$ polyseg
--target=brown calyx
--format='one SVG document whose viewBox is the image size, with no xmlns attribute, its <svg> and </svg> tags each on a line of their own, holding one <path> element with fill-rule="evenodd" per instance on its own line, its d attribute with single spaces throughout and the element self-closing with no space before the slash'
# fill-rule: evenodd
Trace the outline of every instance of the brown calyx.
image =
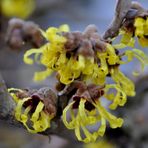
<svg viewBox="0 0 148 148">
<path fill-rule="evenodd" d="M 73 86 L 75 86 L 74 88 L 76 89 L 75 94 L 72 95 L 72 99 L 76 102 L 73 104 L 73 108 L 76 109 L 78 108 L 80 101 L 80 99 L 84 99 L 86 100 L 85 104 L 85 108 L 90 111 L 94 109 L 95 108 L 92 103 L 99 99 L 100 97 L 104 95 L 104 86 L 98 86 L 94 84 L 91 84 L 87 85 L 83 82 L 79 81 L 75 81 L 73 84 Z"/>
<path fill-rule="evenodd" d="M 95 52 L 98 51 L 106 51 L 106 42 L 100 37 L 96 26 L 94 25 L 88 25 L 84 31 L 85 32 L 77 32 L 79 31 L 73 32 L 67 32 L 62 33 L 62 34 L 67 40 L 65 44 L 65 50 L 71 55 L 76 55 L 74 56 L 83 55 L 85 57 L 95 57 Z"/>
<path fill-rule="evenodd" d="M 21 91 L 23 92 L 19 91 L 15 93 L 16 95 L 19 99 L 30 98 L 30 99 L 25 102 L 23 106 L 26 108 L 26 107 L 31 106 L 31 112 L 34 112 L 39 102 L 42 101 L 44 104 L 44 108 L 43 110 L 48 114 L 55 116 L 57 112 L 57 97 L 53 91 L 49 88 L 45 87 L 46 88 L 42 88 L 38 90 L 35 90 L 25 89 Z"/>
</svg>

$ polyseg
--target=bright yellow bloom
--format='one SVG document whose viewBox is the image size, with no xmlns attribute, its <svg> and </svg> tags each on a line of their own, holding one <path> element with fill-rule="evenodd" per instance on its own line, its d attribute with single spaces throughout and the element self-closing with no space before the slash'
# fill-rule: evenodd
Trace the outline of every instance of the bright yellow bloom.
<svg viewBox="0 0 148 148">
<path fill-rule="evenodd" d="M 102 85 L 105 84 L 107 75 L 109 74 L 109 70 L 110 66 L 115 65 L 120 63 L 120 59 L 118 55 L 115 52 L 115 48 L 112 48 L 114 47 L 110 44 L 107 44 L 106 49 L 106 51 L 104 52 L 97 52 L 97 56 L 100 61 L 100 65 L 98 67 L 98 64 L 96 64 L 92 66 L 94 68 L 92 69 L 91 69 L 93 73 L 92 73 L 90 77 L 94 78 L 93 79 L 92 81 L 96 84 Z"/>
<path fill-rule="evenodd" d="M 143 73 L 145 67 L 148 63 L 148 56 L 141 50 L 134 48 L 135 49 L 127 50 L 125 51 L 123 57 L 126 57 L 126 61 L 123 61 L 123 60 L 118 63 L 122 64 L 126 64 L 134 60 L 135 57 L 141 64 L 141 68 Z M 134 71 L 133 70 L 133 75 L 137 76 L 137 74 L 138 76 L 140 72 Z"/>
<path fill-rule="evenodd" d="M 134 37 L 133 36 L 133 35 L 138 38 L 138 40 L 139 44 L 143 47 L 147 47 L 148 45 L 148 37 L 147 39 L 148 33 L 148 17 L 145 19 L 141 17 L 137 17 L 136 19 L 135 17 L 134 26 L 132 27 L 135 27 L 135 31 L 133 32 L 128 31 L 128 29 L 126 30 L 121 29 L 120 31 L 120 35 L 122 35 L 121 41 L 120 42 L 122 43 L 114 45 L 114 47 L 118 49 L 128 47 L 126 46 L 134 47 L 135 41 Z"/>
<path fill-rule="evenodd" d="M 108 72 L 108 64 L 111 65 L 119 64 L 120 58 L 119 60 L 119 56 L 115 53 L 115 49 L 111 44 L 107 44 L 106 51 L 107 52 L 98 52 L 97 55 L 100 60 L 100 67 L 103 72 L 104 70 L 104 72 L 107 76 Z"/>
<path fill-rule="evenodd" d="M 135 27 L 135 29 L 134 33 L 133 31 L 128 31 L 128 27 L 127 29 L 121 29 L 119 35 L 121 35 L 121 39 L 119 44 L 112 45 L 117 49 L 120 49 L 125 48 L 129 46 L 130 47 L 134 47 L 135 43 L 136 40 L 135 40 L 134 36 L 138 38 L 138 40 L 139 44 L 143 47 L 147 47 L 148 45 L 148 17 L 145 19 L 141 17 L 137 17 L 134 22 L 133 27 Z M 134 28 L 132 28 L 133 29 L 134 31 Z"/>
<path fill-rule="evenodd" d="M 91 142 L 95 142 L 98 137 L 104 135 L 106 128 L 106 120 L 108 121 L 112 129 L 113 128 L 121 127 L 123 123 L 123 121 L 121 118 L 117 118 L 111 114 L 101 105 L 100 101 L 98 101 L 94 103 L 93 104 L 95 108 L 95 110 L 89 111 L 85 109 L 85 106 L 86 100 L 82 98 L 80 100 L 76 115 L 74 112 L 74 109 L 72 109 L 73 104 L 75 103 L 74 101 L 71 103 L 64 109 L 63 114 L 63 121 L 65 125 L 68 129 L 75 130 L 75 134 L 79 141 L 82 141 L 86 143 Z M 92 133 L 89 131 L 87 126 L 93 126 L 97 124 L 98 123 L 100 123 L 100 125 L 98 129 Z M 71 119 L 72 120 L 68 122 L 67 119 L 67 112 L 70 111 Z M 79 131 L 83 131 L 83 133 L 82 133 Z M 81 135 L 85 134 L 84 135 L 84 136 Z"/>
<path fill-rule="evenodd" d="M 104 66 L 102 65 L 103 66 L 99 68 L 98 65 L 99 64 L 94 64 L 92 67 L 92 72 L 94 72 L 90 75 L 88 75 L 88 79 L 90 79 L 93 83 L 101 85 L 104 85 L 106 78 L 107 73 L 106 72 L 105 70 L 109 70 L 107 69 L 105 69 L 105 64 Z M 102 69 L 103 68 L 104 68 L 104 72 Z"/>
<path fill-rule="evenodd" d="M 147 37 L 148 33 L 148 16 L 145 21 L 144 28 L 144 33 Z"/>
<path fill-rule="evenodd" d="M 108 65 L 113 65 L 118 64 L 120 60 L 118 55 L 115 53 L 115 50 L 111 44 L 107 44 L 107 60 L 108 58 L 107 62 L 110 64 Z"/>
<path fill-rule="evenodd" d="M 133 32 L 130 32 L 127 30 L 120 29 L 119 34 L 121 36 L 120 43 L 114 44 L 112 46 L 117 49 L 120 50 L 118 49 L 122 49 L 128 47 L 134 47 L 135 45 L 135 40 L 133 36 Z M 113 39 L 113 40 L 114 41 L 116 38 Z"/>
<path fill-rule="evenodd" d="M 0 4 L 1 2 L 1 6 L 2 12 L 5 16 L 12 17 L 18 17 L 24 19 L 28 17 L 33 12 L 35 8 L 35 1 L 33 0 L 1 0 Z"/>
<path fill-rule="evenodd" d="M 99 83 L 103 84 L 105 83 L 105 79 L 108 72 L 107 61 L 110 65 L 114 64 L 119 60 L 118 56 L 116 56 L 114 48 L 110 45 L 108 43 L 107 49 L 107 53 L 106 51 L 105 56 L 101 56 L 101 52 L 100 54 L 101 64 L 101 68 L 99 68 L 97 63 L 94 62 L 94 57 L 84 57 L 83 55 L 79 54 L 77 58 L 71 55 L 71 57 L 67 57 L 66 55 L 66 51 L 64 47 L 65 41 L 66 43 L 66 38 L 62 36 L 62 32 L 66 32 L 70 30 L 69 29 L 67 25 L 63 25 L 58 28 L 51 27 L 45 32 L 41 30 L 43 36 L 50 42 L 38 49 L 32 49 L 26 52 L 24 56 L 24 59 L 25 63 L 29 64 L 33 64 L 34 61 L 29 57 L 35 53 L 35 59 L 37 59 L 36 57 L 40 57 L 39 62 L 47 68 L 47 70 L 42 72 L 36 72 L 35 75 L 34 79 L 37 80 L 42 80 L 49 76 L 53 71 L 55 71 L 59 73 L 60 77 L 60 81 L 64 84 L 69 84 L 74 81 L 73 80 L 77 78 L 82 74 L 86 80 L 92 80 L 94 83 L 99 84 Z M 103 69 L 104 71 L 101 70 Z"/>
<path fill-rule="evenodd" d="M 41 31 L 43 35 L 49 42 L 50 43 L 47 43 L 43 46 L 38 49 L 31 49 L 26 52 L 24 56 L 24 62 L 28 64 L 32 64 L 34 63 L 33 59 L 30 58 L 31 55 L 35 54 L 35 60 L 37 59 L 36 57 L 40 57 L 39 61 L 37 61 L 35 62 L 40 62 L 40 64 L 44 65 L 47 69 L 44 71 L 40 72 L 36 72 L 34 78 L 36 81 L 43 80 L 49 76 L 54 70 L 59 70 L 59 68 L 63 68 L 65 65 L 67 60 L 66 53 L 64 49 L 64 44 L 66 41 L 66 40 L 61 34 L 62 32 L 66 32 L 70 30 L 69 29 L 68 25 L 63 25 L 58 28 L 52 27 L 48 28 L 46 32 L 45 33 L 42 29 Z"/>
<path fill-rule="evenodd" d="M 148 35 L 148 18 L 147 16 L 146 20 L 143 18 L 139 17 L 135 19 L 135 21 L 134 25 L 136 29 L 135 30 L 135 36 L 139 37 L 138 38 L 138 40 L 141 46 L 143 47 L 147 47 L 148 45 L 148 41 L 147 37 L 144 37 Z"/>
<path fill-rule="evenodd" d="M 69 53 L 69 56 L 67 56 L 67 52 L 65 48 L 66 39 L 62 34 L 62 32 L 68 32 L 69 30 L 68 26 L 67 25 L 63 25 L 58 28 L 52 27 L 48 28 L 46 32 L 42 31 L 41 29 L 41 31 L 43 35 L 49 42 L 47 43 L 43 46 L 38 49 L 32 49 L 26 52 L 24 56 L 24 61 L 28 64 L 33 64 L 34 60 L 29 57 L 34 54 L 35 54 L 35 60 L 38 59 L 40 63 L 46 67 L 46 71 L 36 72 L 34 78 L 36 81 L 41 80 L 43 80 L 49 76 L 54 71 L 58 73 L 60 82 L 67 85 L 71 83 L 82 75 L 84 81 L 90 81 L 94 83 L 95 84 L 103 85 L 105 84 L 107 75 L 110 74 L 110 67 L 113 66 L 121 64 L 121 60 L 119 56 L 116 52 L 114 47 L 110 44 L 106 42 L 106 49 L 103 51 L 97 51 L 97 55 L 98 61 L 95 60 L 95 57 L 84 57 L 83 55 L 79 54 L 76 56 L 73 55 L 73 53 Z"/>
<path fill-rule="evenodd" d="M 140 64 L 141 62 L 142 71 L 144 71 L 144 67 L 148 64 L 148 57 L 142 50 L 134 48 L 134 49 L 129 50 L 125 50 L 123 56 L 122 54 L 121 58 L 123 57 L 124 59 L 124 56 L 127 60 L 126 61 L 122 60 L 119 61 L 119 64 L 126 64 L 134 60 L 134 58 L 138 60 L 139 60 Z M 123 34 L 121 41 L 121 43 L 113 45 L 114 48 L 118 49 L 122 49 L 127 47 L 131 45 L 128 44 L 132 44 L 129 42 L 133 42 L 133 39 L 135 43 L 135 39 L 134 39 L 131 34 L 133 33 L 122 31 L 122 36 Z M 144 37 L 140 37 L 139 36 L 138 41 L 142 43 L 140 44 L 144 47 L 147 46 L 148 42 L 148 40 L 143 36 Z M 136 71 L 133 70 L 133 75 L 137 76 L 137 74 L 138 76 L 140 72 Z M 131 46 L 132 47 L 134 44 Z"/>
<path fill-rule="evenodd" d="M 117 68 L 116 69 L 112 69 L 111 72 L 111 76 L 114 81 L 122 87 L 120 88 L 124 91 L 122 92 L 125 92 L 127 96 L 135 96 L 135 86 L 133 82 L 128 78 Z"/>
<path fill-rule="evenodd" d="M 114 110 L 119 106 L 124 106 L 124 104 L 125 104 L 127 100 L 127 96 L 125 92 L 124 92 L 119 84 L 107 84 L 105 88 L 105 92 L 106 90 L 104 97 L 105 95 L 105 99 L 106 98 L 111 101 L 112 101 L 112 104 L 110 104 L 109 108 L 113 110 Z M 109 93 L 109 92 L 111 89 L 115 89 L 116 90 L 116 94 L 113 92 Z"/>
<path fill-rule="evenodd" d="M 138 49 L 134 49 L 132 50 L 126 50 L 125 52 L 125 56 L 127 56 L 127 62 L 129 62 L 133 60 L 133 58 L 135 58 L 139 60 L 141 64 L 142 70 L 143 72 L 144 70 L 145 65 L 147 65 L 148 63 L 148 56 L 142 51 Z M 134 71 L 133 74 L 135 75 L 139 75 L 139 72 Z"/>
<path fill-rule="evenodd" d="M 84 67 L 85 68 L 81 69 L 81 74 L 83 74 L 85 80 L 89 80 L 96 84 L 103 85 L 104 85 L 106 81 L 106 77 L 109 73 L 109 66 L 117 64 L 119 64 L 120 60 L 118 55 L 115 52 L 115 50 L 111 44 L 107 44 L 106 47 L 106 51 L 102 52 L 97 52 L 97 56 L 100 61 L 100 63 L 98 67 L 98 63 L 94 62 L 94 58 L 88 59 L 83 57 L 84 60 L 83 61 L 85 61 Z M 82 64 L 82 60 L 81 63 Z"/>
<path fill-rule="evenodd" d="M 44 105 L 42 101 L 39 101 L 37 105 L 36 106 L 34 106 L 28 105 L 28 106 L 24 108 L 23 106 L 26 102 L 31 100 L 32 98 L 30 97 L 21 99 L 16 96 L 15 93 L 10 93 L 10 94 L 15 101 L 16 102 L 15 115 L 16 120 L 20 121 L 26 127 L 29 132 L 34 133 L 42 132 L 49 128 L 50 128 L 50 123 L 51 119 L 55 116 L 45 113 L 44 109 Z M 23 90 L 17 89 L 12 88 L 8 90 L 9 92 L 13 90 L 14 91 L 18 90 L 17 91 L 21 92 Z M 35 107 L 35 111 L 33 112 L 32 113 L 32 109 Z"/>
<path fill-rule="evenodd" d="M 85 74 L 86 80 L 88 79 L 92 81 L 93 83 L 101 85 L 104 85 L 106 81 L 106 78 L 109 73 L 109 66 L 117 64 L 119 64 L 120 60 L 118 56 L 117 54 L 116 56 L 115 50 L 111 44 L 107 44 L 106 47 L 106 51 L 102 52 L 97 52 L 97 56 L 100 61 L 99 67 L 97 63 L 90 63 L 85 65 L 87 65 L 85 69 L 84 68 L 84 72 L 86 68 L 89 69 L 88 73 L 81 72 L 83 73 L 81 74 Z"/>
<path fill-rule="evenodd" d="M 139 17 L 135 19 L 134 25 L 136 29 L 135 30 L 135 35 L 140 37 L 144 35 L 144 30 L 145 20 L 143 18 Z"/>
</svg>

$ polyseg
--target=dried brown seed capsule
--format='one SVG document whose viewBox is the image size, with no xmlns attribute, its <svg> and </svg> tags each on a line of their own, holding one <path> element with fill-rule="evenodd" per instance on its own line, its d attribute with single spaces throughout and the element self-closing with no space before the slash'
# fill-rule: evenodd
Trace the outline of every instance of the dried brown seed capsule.
<svg viewBox="0 0 148 148">
<path fill-rule="evenodd" d="M 39 26 L 32 22 L 26 21 L 26 22 L 20 19 L 19 19 L 14 18 L 9 21 L 8 28 L 7 32 L 6 41 L 11 48 L 15 49 L 19 49 L 23 46 L 26 41 L 30 43 L 35 47 L 40 47 L 43 42 L 43 38 L 39 29 Z"/>
<path fill-rule="evenodd" d="M 44 103 L 44 111 L 55 116 L 57 111 L 57 97 L 56 95 L 50 88 L 46 87 L 44 88 L 42 88 L 38 90 L 34 90 L 26 89 L 20 91 L 14 92 L 19 99 L 28 98 L 28 97 L 32 98 L 30 99 L 24 103 L 24 107 L 28 107 L 30 104 L 32 108 L 31 111 L 32 112 L 34 112 L 38 103 L 41 101 Z"/>
<path fill-rule="evenodd" d="M 83 55 L 85 57 L 93 57 L 94 56 L 94 52 L 92 48 L 93 48 L 91 43 L 92 42 L 86 39 L 84 40 L 83 40 L 80 47 L 77 52 L 79 54 Z"/>
<path fill-rule="evenodd" d="M 97 99 L 104 95 L 104 86 L 98 86 L 93 84 L 89 84 L 91 85 L 88 85 L 88 90 L 90 95 L 93 100 Z"/>
<path fill-rule="evenodd" d="M 39 29 L 39 26 L 32 22 L 29 21 L 27 22 L 23 25 L 22 30 L 23 34 L 22 34 L 24 38 L 24 40 L 32 43 L 34 45 L 32 46 L 39 47 L 40 47 L 43 42 L 43 38 Z"/>
<path fill-rule="evenodd" d="M 88 25 L 85 29 L 83 33 L 85 37 L 90 38 L 94 32 L 95 33 L 99 31 L 98 30 L 96 26 L 92 24 Z"/>
<path fill-rule="evenodd" d="M 94 40 L 93 38 L 92 43 L 93 41 L 93 46 L 95 50 L 101 52 L 105 52 L 106 50 L 106 43 L 105 42 L 100 40 L 101 39 L 99 39 Z"/>
<path fill-rule="evenodd" d="M 76 47 L 77 45 L 74 43 L 75 39 L 74 35 L 70 32 L 64 32 L 63 35 L 67 40 L 64 46 L 65 46 L 66 51 L 73 51 Z"/>
</svg>

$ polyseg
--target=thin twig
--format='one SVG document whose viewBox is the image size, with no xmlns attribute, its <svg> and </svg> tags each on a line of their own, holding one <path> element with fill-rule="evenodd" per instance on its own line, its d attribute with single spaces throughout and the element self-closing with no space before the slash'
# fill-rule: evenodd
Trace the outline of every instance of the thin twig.
<svg viewBox="0 0 148 148">
<path fill-rule="evenodd" d="M 11 97 L 7 91 L 7 90 L 4 80 L 3 81 L 1 74 L 0 77 L 0 117 L 1 119 L 5 119 L 9 118 L 10 114 L 11 116 L 15 107 L 15 104 Z"/>
<path fill-rule="evenodd" d="M 106 39 L 115 37 L 118 33 L 121 26 L 121 24 L 127 13 L 131 7 L 131 0 L 118 0 L 117 3 L 115 11 L 115 15 L 111 24 L 105 33 L 104 32 L 103 38 Z"/>
</svg>

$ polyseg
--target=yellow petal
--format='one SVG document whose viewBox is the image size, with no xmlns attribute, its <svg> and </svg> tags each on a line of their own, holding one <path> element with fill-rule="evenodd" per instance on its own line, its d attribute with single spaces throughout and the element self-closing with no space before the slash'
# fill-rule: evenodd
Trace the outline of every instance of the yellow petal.
<svg viewBox="0 0 148 148">
<path fill-rule="evenodd" d="M 134 26 L 136 27 L 135 34 L 137 36 L 143 36 L 144 34 L 144 30 L 145 20 L 142 18 L 139 17 L 135 19 Z"/>
<path fill-rule="evenodd" d="M 123 119 L 119 118 L 117 118 L 108 112 L 106 110 L 103 106 L 102 107 L 99 101 L 98 101 L 96 105 L 95 105 L 98 109 L 101 116 L 105 118 L 110 124 L 111 128 L 114 128 L 121 127 L 123 123 Z"/>
<path fill-rule="evenodd" d="M 123 74 L 120 70 L 117 69 L 113 69 L 115 70 L 112 70 L 111 75 L 112 78 L 116 83 L 121 84 L 121 87 L 126 94 L 127 95 L 131 96 L 135 96 L 135 88 L 134 83 Z"/>
<path fill-rule="evenodd" d="M 34 77 L 34 81 L 42 81 L 46 79 L 46 78 L 52 74 L 53 70 L 49 69 L 47 69 L 47 70 L 39 72 L 35 72 Z"/>
<path fill-rule="evenodd" d="M 145 20 L 143 18 L 139 17 L 135 19 L 134 26 L 137 27 L 143 26 L 145 24 Z"/>
<path fill-rule="evenodd" d="M 73 112 L 71 112 L 72 116 L 72 119 L 69 123 L 67 120 L 67 112 L 72 109 L 70 108 L 73 106 L 74 102 L 71 102 L 71 103 L 67 105 L 63 111 L 63 115 L 62 118 L 63 122 L 68 129 L 74 129 L 75 127 L 75 120 Z"/>
<path fill-rule="evenodd" d="M 33 112 L 32 116 L 30 120 L 34 122 L 34 125 L 37 120 L 38 120 L 40 112 L 43 110 L 44 104 L 40 101 L 37 106 L 34 113 Z"/>
<path fill-rule="evenodd" d="M 34 63 L 32 59 L 31 60 L 30 56 L 37 53 L 38 55 L 38 53 L 42 53 L 42 50 L 40 49 L 31 49 L 27 51 L 24 55 L 24 62 L 28 64 L 33 64 Z"/>
<path fill-rule="evenodd" d="M 148 63 L 148 56 L 142 51 L 138 49 L 132 49 L 134 50 L 129 50 L 125 51 L 125 55 L 127 56 L 127 62 L 128 62 L 132 61 L 134 57 L 138 59 L 140 61 L 141 65 L 141 68 L 143 72 L 144 70 L 145 65 L 147 65 Z M 139 75 L 139 72 L 133 72 L 134 75 Z"/>
<path fill-rule="evenodd" d="M 66 24 L 64 24 L 60 26 L 59 29 L 60 32 L 69 32 L 70 30 L 69 26 Z"/>
<path fill-rule="evenodd" d="M 16 95 L 17 94 L 10 92 L 13 91 L 24 92 L 20 89 L 14 88 L 9 88 L 8 91 L 12 97 L 15 102 L 18 103 L 19 99 Z"/>
<path fill-rule="evenodd" d="M 18 101 L 17 105 L 15 109 L 15 116 L 18 121 L 22 121 L 21 117 L 22 111 L 22 109 L 24 102 L 28 101 L 28 100 L 32 98 L 25 98 L 23 99 Z"/>
<path fill-rule="evenodd" d="M 108 62 L 110 65 L 114 65 L 119 62 L 119 57 L 116 55 L 115 50 L 111 44 L 107 44 L 107 48 L 108 58 Z"/>
<path fill-rule="evenodd" d="M 106 89 L 106 93 L 112 88 L 117 90 L 115 91 L 117 91 L 115 96 L 113 95 L 111 100 L 114 102 L 109 106 L 111 110 L 112 108 L 113 110 L 117 108 L 119 104 L 119 106 L 124 106 L 125 102 L 126 104 L 127 98 L 125 92 L 123 91 L 119 84 L 107 84 L 105 88 Z"/>
</svg>

